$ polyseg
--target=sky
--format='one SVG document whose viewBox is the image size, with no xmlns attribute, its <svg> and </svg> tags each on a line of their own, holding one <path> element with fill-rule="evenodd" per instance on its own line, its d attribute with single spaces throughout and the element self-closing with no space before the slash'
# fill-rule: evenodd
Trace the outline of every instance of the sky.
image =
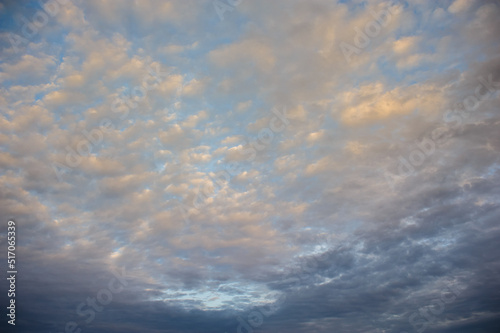
<svg viewBox="0 0 500 333">
<path fill-rule="evenodd" d="M 353 0 L 167 0 L 163 1 L 69 0 L 22 1 L 0 1 L 0 218 L 2 332 L 189 333 L 315 332 L 366 333 L 500 332 L 500 153 L 500 2 L 487 0 Z M 16 325 L 8 324 L 7 236 L 9 219 L 16 222 Z"/>
</svg>

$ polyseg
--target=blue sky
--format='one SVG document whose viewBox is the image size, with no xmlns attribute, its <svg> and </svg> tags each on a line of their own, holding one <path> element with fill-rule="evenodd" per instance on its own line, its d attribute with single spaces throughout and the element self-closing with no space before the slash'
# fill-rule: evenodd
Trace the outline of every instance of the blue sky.
<svg viewBox="0 0 500 333">
<path fill-rule="evenodd" d="M 18 314 L 16 328 L 21 332 L 298 332 L 496 332 L 500 327 L 499 258 L 496 246 L 499 235 L 499 169 L 500 7 L 497 1 L 459 0 L 424 1 L 226 0 L 114 1 L 0 1 L 0 214 L 3 220 L 15 219 L 18 226 Z M 7 247 L 5 227 L 0 245 Z"/>
</svg>

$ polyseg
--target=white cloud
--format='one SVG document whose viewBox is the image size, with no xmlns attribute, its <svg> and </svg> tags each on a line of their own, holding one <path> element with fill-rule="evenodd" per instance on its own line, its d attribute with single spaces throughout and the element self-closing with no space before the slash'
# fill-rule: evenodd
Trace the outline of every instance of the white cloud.
<svg viewBox="0 0 500 333">
<path fill-rule="evenodd" d="M 454 14 L 455 14 L 466 11 L 469 8 L 473 5 L 474 1 L 472 0 L 456 0 L 448 7 L 448 11 Z"/>
</svg>

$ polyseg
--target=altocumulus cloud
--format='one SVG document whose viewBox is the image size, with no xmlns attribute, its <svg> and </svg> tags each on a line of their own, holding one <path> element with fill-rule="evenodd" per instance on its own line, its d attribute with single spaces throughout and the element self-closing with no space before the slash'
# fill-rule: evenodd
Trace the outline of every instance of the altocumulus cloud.
<svg viewBox="0 0 500 333">
<path fill-rule="evenodd" d="M 14 217 L 17 228 L 16 328 L 20 332 L 238 332 L 500 332 L 500 261 L 498 248 L 500 212 L 500 39 L 500 7 L 497 1 L 298 1 L 194 1 L 12 1 L 0 1 L 0 202 L 2 263 L 6 263 L 7 221 Z M 8 280 L 1 279 L 2 306 L 7 306 Z M 4 317 L 1 331 L 14 330 Z M 273 122 L 280 132 L 267 130 Z"/>
</svg>

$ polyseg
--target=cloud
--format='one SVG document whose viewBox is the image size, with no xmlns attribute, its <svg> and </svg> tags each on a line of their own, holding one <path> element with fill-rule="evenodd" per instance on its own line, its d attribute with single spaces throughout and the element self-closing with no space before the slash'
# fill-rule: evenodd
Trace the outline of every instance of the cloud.
<svg viewBox="0 0 500 333">
<path fill-rule="evenodd" d="M 418 109 L 432 112 L 437 109 L 444 102 L 438 87 L 430 86 L 414 86 L 406 87 L 406 89 L 396 88 L 387 92 L 382 83 L 378 82 L 377 83 L 361 86 L 357 92 L 351 91 L 346 93 L 343 97 L 345 105 L 350 105 L 354 101 L 355 105 L 346 107 L 341 115 L 341 120 L 347 124 L 357 124 L 370 121 L 374 121 L 402 114 L 407 114 Z"/>
<path fill-rule="evenodd" d="M 272 69 L 276 60 L 273 54 L 272 48 L 263 41 L 255 39 L 250 39 L 219 48 L 210 52 L 209 55 L 210 60 L 218 67 L 232 67 L 244 65 L 252 67 L 259 71 L 264 72 Z"/>
<path fill-rule="evenodd" d="M 404 1 L 401 13 L 383 19 L 382 14 L 396 3 L 324 1 L 233 1 L 221 22 L 211 1 L 133 1 L 129 3 L 109 0 L 98 2 L 73 1 L 60 6 L 62 10 L 20 52 L 14 52 L 7 36 L 23 29 L 11 18 L 20 13 L 30 20 L 40 4 L 5 2 L 0 14 L 5 26 L 1 35 L 0 78 L 0 210 L 6 219 L 15 217 L 18 229 L 19 303 L 17 322 L 21 331 L 60 332 L 73 320 L 83 331 L 102 332 L 277 332 L 409 332 L 423 326 L 428 333 L 494 331 L 499 325 L 498 240 L 500 137 L 498 133 L 499 25 L 498 3 Z M 99 294 L 122 267 L 127 273 L 128 283 L 88 324 L 77 312 L 78 305 Z M 381 28 L 348 64 L 339 47 L 340 42 L 355 44 L 356 34 L 372 21 Z M 7 247 L 7 234 L 3 229 L 0 246 Z M 483 100 L 466 109 L 479 92 Z"/>
<path fill-rule="evenodd" d="M 448 7 L 448 11 L 454 14 L 455 14 L 466 11 L 473 3 L 473 1 L 457 0 L 456 0 Z"/>
<path fill-rule="evenodd" d="M 17 62 L 9 64 L 10 63 L 4 63 L 0 65 L 0 71 L 1 69 L 0 79 L 3 81 L 9 80 L 15 82 L 26 82 L 29 78 L 31 82 L 39 80 L 49 74 L 49 70 L 55 66 L 55 59 L 50 56 L 44 55 L 41 57 L 36 57 L 25 53 Z"/>
<path fill-rule="evenodd" d="M 416 47 L 420 40 L 420 38 L 415 36 L 409 36 L 401 38 L 394 42 L 393 46 L 394 52 L 398 53 L 399 54 L 403 54 L 407 53 L 411 51 Z"/>
</svg>

